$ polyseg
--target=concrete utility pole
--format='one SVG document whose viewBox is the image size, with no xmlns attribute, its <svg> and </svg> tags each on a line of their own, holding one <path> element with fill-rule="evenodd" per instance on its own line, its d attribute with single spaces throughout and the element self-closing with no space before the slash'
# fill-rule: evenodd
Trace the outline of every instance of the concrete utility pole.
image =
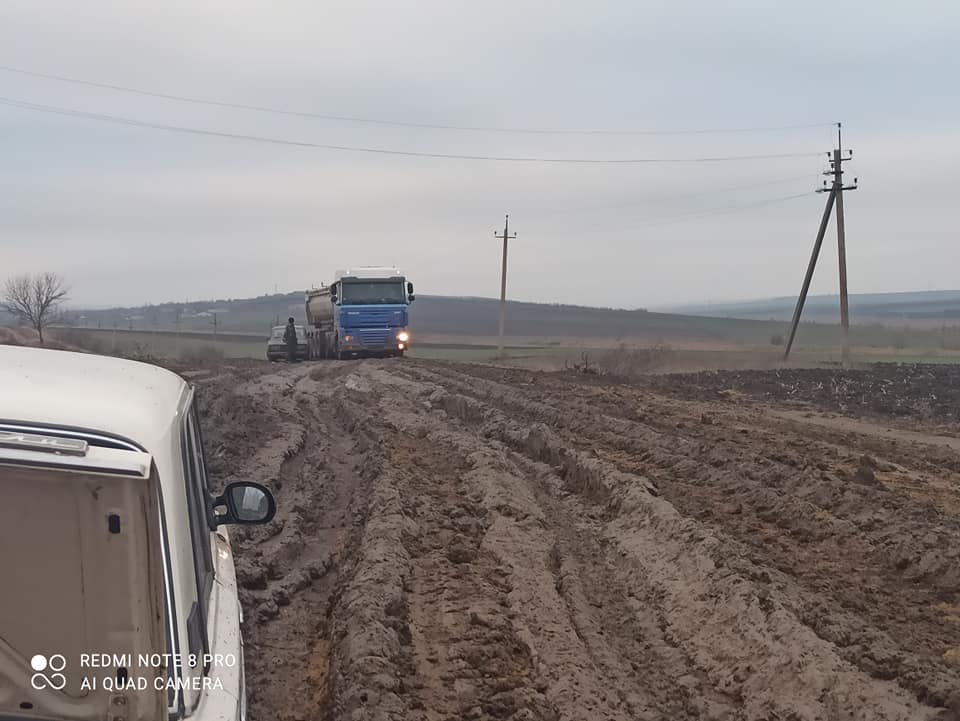
<svg viewBox="0 0 960 721">
<path fill-rule="evenodd" d="M 842 179 L 842 163 L 852 158 L 853 150 L 848 151 L 848 156 L 843 157 L 841 143 L 841 124 L 837 122 L 838 134 L 837 148 L 830 153 L 832 169 L 823 174 L 834 178 L 829 186 L 824 180 L 824 187 L 816 191 L 829 193 L 820 226 L 792 319 L 790 331 L 784 355 L 784 361 L 788 360 L 819 254 L 832 210 L 836 207 L 837 217 L 840 299 L 841 324 L 843 333 L 842 348 L 842 361 L 844 369 L 850 366 L 849 332 L 849 318 L 844 219 L 843 208 L 843 190 L 857 190 L 857 178 L 852 186 L 844 186 Z"/>
<path fill-rule="evenodd" d="M 176 333 L 176 350 L 178 354 L 180 351 L 180 343 L 181 321 L 181 315 L 182 309 L 178 306 L 175 310 L 174 322 Z"/>
<path fill-rule="evenodd" d="M 833 155 L 834 187 L 836 191 L 836 206 L 838 250 L 841 324 L 843 329 L 842 363 L 844 368 L 848 368 L 850 364 L 848 295 L 843 200 L 841 144 L 841 126 L 838 122 L 838 143 Z"/>
<path fill-rule="evenodd" d="M 831 188 L 824 211 L 818 233 L 811 256 L 794 313 L 784 356 L 784 361 L 788 358 L 795 336 L 799 321 L 812 278 L 833 207 L 836 196 L 835 190 Z"/>
<path fill-rule="evenodd" d="M 498 235 L 494 230 L 494 237 L 503 240 L 502 257 L 501 292 L 499 322 L 498 353 L 499 358 L 504 356 L 504 338 L 505 322 L 506 300 L 506 284 L 508 240 L 517 237 L 515 232 L 512 236 L 509 233 L 509 215 L 507 214 L 505 218 L 505 227 L 502 235 Z"/>
</svg>

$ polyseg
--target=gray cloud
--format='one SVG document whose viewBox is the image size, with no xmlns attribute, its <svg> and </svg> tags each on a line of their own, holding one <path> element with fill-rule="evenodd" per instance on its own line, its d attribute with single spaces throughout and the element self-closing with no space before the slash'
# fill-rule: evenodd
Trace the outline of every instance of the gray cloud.
<svg viewBox="0 0 960 721">
<path fill-rule="evenodd" d="M 803 3 L 514 3 L 510 2 L 332 3 L 21 3 L 0 1 L 0 64 L 186 95 L 303 110 L 441 124 L 569 128 L 671 128 L 776 126 L 843 119 L 863 187 L 847 199 L 851 290 L 872 291 L 955 286 L 960 100 L 949 89 L 960 59 L 954 45 L 960 13 L 952 4 Z M 361 155 L 183 135 L 0 107 L 0 271 L 57 270 L 70 278 L 75 301 L 100 304 L 253 294 L 316 284 L 342 265 L 396 263 L 407 269 L 421 292 L 495 295 L 500 257 L 492 233 L 508 210 L 521 237 L 511 248 L 510 295 L 519 299 L 633 306 L 682 301 L 790 294 L 797 289 L 824 199 L 816 195 L 732 212 L 730 207 L 798 194 L 822 182 L 823 157 L 690 165 L 584 166 L 506 164 Z M 702 136 L 537 136 L 395 128 L 304 119 L 177 103 L 0 72 L 0 96 L 164 123 L 324 143 L 474 154 L 615 157 L 654 157 L 828 150 L 834 141 L 830 128 Z M 815 277 L 814 290 L 827 293 L 837 286 L 829 254 Z"/>
</svg>

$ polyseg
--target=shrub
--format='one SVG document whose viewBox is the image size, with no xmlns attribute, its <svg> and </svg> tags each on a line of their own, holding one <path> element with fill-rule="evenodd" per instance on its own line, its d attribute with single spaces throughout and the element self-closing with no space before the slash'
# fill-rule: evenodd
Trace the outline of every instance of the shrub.
<svg viewBox="0 0 960 721">
<path fill-rule="evenodd" d="M 673 363 L 675 354 L 671 348 L 663 344 L 658 344 L 648 347 L 633 347 L 623 344 L 603 354 L 597 362 L 599 372 L 625 378 L 630 378 L 668 367 Z"/>
<path fill-rule="evenodd" d="M 182 361 L 203 365 L 215 365 L 223 362 L 225 356 L 221 348 L 211 345 L 202 345 L 185 349 L 179 354 Z"/>
</svg>

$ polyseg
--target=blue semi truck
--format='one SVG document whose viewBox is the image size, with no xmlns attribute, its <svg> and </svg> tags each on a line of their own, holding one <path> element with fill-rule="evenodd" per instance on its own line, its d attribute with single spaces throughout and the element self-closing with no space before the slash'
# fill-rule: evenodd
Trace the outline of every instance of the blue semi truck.
<svg viewBox="0 0 960 721">
<path fill-rule="evenodd" d="M 336 272 L 333 284 L 306 291 L 305 308 L 308 330 L 309 359 L 323 359 L 368 356 L 402 356 L 409 347 L 410 339 L 408 308 L 415 298 L 412 285 L 397 268 L 364 267 Z"/>
</svg>

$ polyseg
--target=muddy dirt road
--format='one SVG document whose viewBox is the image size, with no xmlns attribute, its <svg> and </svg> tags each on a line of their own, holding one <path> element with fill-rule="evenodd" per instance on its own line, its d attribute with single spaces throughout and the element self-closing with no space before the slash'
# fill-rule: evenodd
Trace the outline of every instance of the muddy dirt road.
<svg viewBox="0 0 960 721">
<path fill-rule="evenodd" d="M 875 415 L 854 424 L 772 398 L 716 387 L 698 394 L 680 380 L 623 386 L 600 379 L 414 361 L 354 361 L 229 369 L 201 384 L 209 454 L 217 477 L 265 480 L 276 492 L 280 510 L 271 526 L 236 532 L 252 721 L 539 719 L 580 721 L 642 719 L 960 719 L 960 458 L 956 449 L 923 434 L 921 412 L 900 435 Z"/>
</svg>

